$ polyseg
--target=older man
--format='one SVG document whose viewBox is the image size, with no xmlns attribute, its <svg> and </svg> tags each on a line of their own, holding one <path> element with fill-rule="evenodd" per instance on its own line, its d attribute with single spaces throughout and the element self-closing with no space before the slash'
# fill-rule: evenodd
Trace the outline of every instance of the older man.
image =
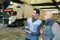
<svg viewBox="0 0 60 40">
<path fill-rule="evenodd" d="M 43 33 L 43 40 L 60 40 L 60 30 L 59 25 L 53 18 L 53 13 L 49 12 L 51 11 L 47 11 L 44 13 L 45 25 Z"/>
</svg>

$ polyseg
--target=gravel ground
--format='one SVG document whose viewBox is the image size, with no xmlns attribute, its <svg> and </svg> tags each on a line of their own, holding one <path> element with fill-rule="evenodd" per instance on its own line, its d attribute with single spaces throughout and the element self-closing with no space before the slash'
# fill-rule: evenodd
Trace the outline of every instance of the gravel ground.
<svg viewBox="0 0 60 40">
<path fill-rule="evenodd" d="M 0 40 L 25 40 L 25 32 L 23 30 L 22 31 L 20 27 L 6 27 L 6 25 L 0 24 Z M 41 37 L 38 39 L 41 40 Z"/>
<path fill-rule="evenodd" d="M 25 38 L 25 32 L 20 29 L 22 28 L 17 27 L 13 28 L 15 27 L 11 28 L 12 27 L 6 27 L 6 25 L 0 24 L 0 40 L 24 40 Z"/>
</svg>

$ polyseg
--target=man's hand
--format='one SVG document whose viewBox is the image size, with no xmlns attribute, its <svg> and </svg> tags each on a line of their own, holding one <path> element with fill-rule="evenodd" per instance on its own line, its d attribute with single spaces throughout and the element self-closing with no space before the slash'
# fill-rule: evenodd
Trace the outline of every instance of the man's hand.
<svg viewBox="0 0 60 40">
<path fill-rule="evenodd" d="M 28 28 L 26 25 L 25 28 Z"/>
<path fill-rule="evenodd" d="M 25 29 L 25 32 L 29 34 L 31 34 L 31 31 L 29 31 L 27 26 L 24 27 L 28 29 Z"/>
<path fill-rule="evenodd" d="M 27 31 L 27 33 L 31 34 L 31 31 L 25 30 L 26 33 Z"/>
<path fill-rule="evenodd" d="M 44 31 L 41 27 L 40 33 L 43 34 Z"/>
</svg>

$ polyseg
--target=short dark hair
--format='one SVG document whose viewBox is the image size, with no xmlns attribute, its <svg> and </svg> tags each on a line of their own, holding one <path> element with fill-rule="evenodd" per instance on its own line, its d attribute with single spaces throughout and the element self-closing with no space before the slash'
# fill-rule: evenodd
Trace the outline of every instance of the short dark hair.
<svg viewBox="0 0 60 40">
<path fill-rule="evenodd" d="M 32 9 L 36 11 L 37 12 L 35 13 L 40 15 L 40 10 L 36 8 Z"/>
</svg>

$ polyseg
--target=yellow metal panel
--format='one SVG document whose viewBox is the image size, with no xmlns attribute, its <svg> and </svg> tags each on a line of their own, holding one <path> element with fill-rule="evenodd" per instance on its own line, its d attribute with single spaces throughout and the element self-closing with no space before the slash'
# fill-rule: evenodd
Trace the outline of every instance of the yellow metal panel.
<svg viewBox="0 0 60 40">
<path fill-rule="evenodd" d="M 40 0 L 19 0 L 25 2 L 29 4 L 33 4 L 42 3 L 52 2 L 52 0 L 42 0 L 44 1 Z"/>
<path fill-rule="evenodd" d="M 22 1 L 26 3 L 30 4 L 31 1 L 29 0 L 19 0 Z"/>
<path fill-rule="evenodd" d="M 48 8 L 55 7 L 57 6 L 34 6 L 34 8 Z"/>
<path fill-rule="evenodd" d="M 60 2 L 60 0 L 56 0 L 56 2 Z"/>
<path fill-rule="evenodd" d="M 40 8 L 48 8 L 55 7 L 57 6 L 40 6 Z"/>
<path fill-rule="evenodd" d="M 31 0 L 31 4 L 43 3 L 52 2 L 52 0 L 42 0 L 44 1 L 40 0 Z"/>
</svg>

